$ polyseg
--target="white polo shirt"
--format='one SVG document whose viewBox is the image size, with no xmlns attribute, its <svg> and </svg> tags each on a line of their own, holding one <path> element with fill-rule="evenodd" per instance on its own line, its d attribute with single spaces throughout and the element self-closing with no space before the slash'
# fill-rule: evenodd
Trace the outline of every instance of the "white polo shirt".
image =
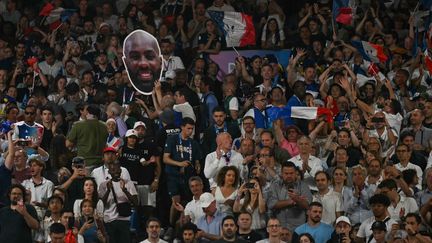
<svg viewBox="0 0 432 243">
<path fill-rule="evenodd" d="M 387 209 L 389 213 L 391 218 L 397 221 L 399 221 L 401 215 L 405 216 L 409 213 L 416 213 L 420 210 L 415 199 L 411 197 L 400 196 L 400 200 L 396 206 L 395 207 L 392 203 Z"/>
<path fill-rule="evenodd" d="M 101 166 L 96 168 L 91 172 L 91 177 L 94 177 L 95 180 L 98 187 L 99 187 L 101 183 L 110 179 L 111 179 L 111 176 L 108 171 L 108 167 L 104 165 Z M 121 176 L 120 174 L 121 179 L 123 179 L 129 181 L 131 180 L 130 175 L 127 169 L 123 167 L 121 167 Z"/>
<path fill-rule="evenodd" d="M 199 199 L 195 201 L 194 197 L 190 202 L 189 201 L 185 207 L 184 212 L 184 213 L 185 216 L 189 216 L 191 218 L 191 222 L 195 224 L 196 225 L 198 221 L 198 219 L 204 216 L 204 212 L 201 206 Z"/>
</svg>

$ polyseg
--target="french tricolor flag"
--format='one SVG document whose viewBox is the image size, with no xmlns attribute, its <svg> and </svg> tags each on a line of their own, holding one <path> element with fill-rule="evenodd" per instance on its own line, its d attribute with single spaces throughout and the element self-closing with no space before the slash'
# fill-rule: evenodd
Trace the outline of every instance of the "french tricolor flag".
<svg viewBox="0 0 432 243">
<path fill-rule="evenodd" d="M 352 45 L 360 52 L 365 60 L 376 63 L 381 62 L 386 62 L 388 58 L 384 53 L 383 48 L 382 46 L 370 43 L 371 42 L 361 41 L 352 41 Z"/>
<path fill-rule="evenodd" d="M 209 15 L 223 33 L 226 39 L 227 47 L 243 47 L 249 45 L 255 45 L 255 28 L 252 21 L 252 16 L 239 12 L 208 11 Z"/>
<path fill-rule="evenodd" d="M 272 107 L 267 110 L 267 113 L 269 117 L 270 122 L 279 119 L 294 118 L 310 120 L 316 119 L 324 114 L 328 123 L 331 124 L 333 123 L 333 114 L 331 110 L 327 108 L 321 107 L 294 106 L 290 107 Z"/>
</svg>

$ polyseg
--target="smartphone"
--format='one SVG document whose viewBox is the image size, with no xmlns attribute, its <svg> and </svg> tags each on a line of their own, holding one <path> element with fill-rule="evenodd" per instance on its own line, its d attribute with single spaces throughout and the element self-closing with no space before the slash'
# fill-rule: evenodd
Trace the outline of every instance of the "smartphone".
<svg viewBox="0 0 432 243">
<path fill-rule="evenodd" d="M 254 189 L 255 187 L 255 183 L 249 182 L 251 183 L 246 183 L 245 186 L 245 188 L 250 189 Z"/>
<path fill-rule="evenodd" d="M 72 229 L 75 225 L 75 221 L 74 217 L 69 217 L 68 220 L 68 229 Z"/>
<path fill-rule="evenodd" d="M 87 222 L 91 224 L 92 223 L 94 222 L 94 218 L 93 217 L 89 217 L 87 220 Z"/>
<path fill-rule="evenodd" d="M 30 142 L 25 140 L 21 140 L 17 142 L 18 146 L 20 146 L 24 147 L 28 146 L 29 143 Z"/>
</svg>

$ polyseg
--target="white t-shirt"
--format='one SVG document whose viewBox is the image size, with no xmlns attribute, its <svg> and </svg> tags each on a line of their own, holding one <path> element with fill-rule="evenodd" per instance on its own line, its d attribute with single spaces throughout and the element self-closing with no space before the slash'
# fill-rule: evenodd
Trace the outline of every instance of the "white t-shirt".
<svg viewBox="0 0 432 243">
<path fill-rule="evenodd" d="M 376 222 L 376 220 L 374 216 L 373 216 L 363 221 L 363 222 L 360 226 L 360 227 L 357 233 L 357 237 L 361 238 L 365 238 L 367 242 L 369 240 L 367 239 L 371 236 L 373 232 L 372 233 L 371 227 L 374 222 Z M 392 225 L 397 223 L 394 219 L 388 218 L 382 221 L 386 221 L 387 233 L 391 232 Z"/>
</svg>

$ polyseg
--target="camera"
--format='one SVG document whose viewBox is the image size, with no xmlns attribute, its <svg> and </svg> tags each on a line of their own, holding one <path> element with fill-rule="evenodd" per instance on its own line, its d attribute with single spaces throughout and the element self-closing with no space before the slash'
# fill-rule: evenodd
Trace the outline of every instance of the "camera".
<svg viewBox="0 0 432 243">
<path fill-rule="evenodd" d="M 254 189 L 255 187 L 255 183 L 250 182 L 245 184 L 245 188 L 250 189 Z"/>
<path fill-rule="evenodd" d="M 19 140 L 17 143 L 18 146 L 25 147 L 29 145 L 29 141 L 25 140 Z"/>
</svg>

